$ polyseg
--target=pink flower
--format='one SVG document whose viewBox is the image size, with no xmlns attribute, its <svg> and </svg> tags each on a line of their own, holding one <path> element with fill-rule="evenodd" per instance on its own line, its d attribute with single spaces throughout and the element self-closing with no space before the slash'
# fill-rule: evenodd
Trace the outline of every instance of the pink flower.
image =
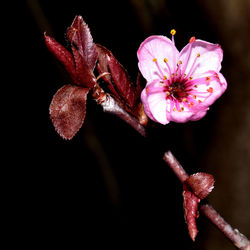
<svg viewBox="0 0 250 250">
<path fill-rule="evenodd" d="M 211 104 L 223 94 L 227 87 L 227 82 L 220 72 L 223 55 L 223 51 L 219 45 L 196 39 L 192 37 L 187 45 L 179 52 L 175 46 L 173 36 L 172 41 L 164 36 L 151 36 L 144 41 L 140 46 L 137 53 L 139 61 L 138 65 L 142 74 L 147 81 L 146 87 L 141 94 L 141 98 L 144 105 L 145 112 L 149 118 L 162 124 L 166 124 L 171 121 L 183 123 L 184 122 L 198 120 L 204 117 Z M 173 29 L 170 34 L 174 35 L 175 31 Z"/>
</svg>

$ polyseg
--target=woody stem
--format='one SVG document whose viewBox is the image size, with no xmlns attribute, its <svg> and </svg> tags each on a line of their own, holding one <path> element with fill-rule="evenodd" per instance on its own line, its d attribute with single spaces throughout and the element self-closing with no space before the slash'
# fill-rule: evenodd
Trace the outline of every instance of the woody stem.
<svg viewBox="0 0 250 250">
<path fill-rule="evenodd" d="M 237 229 L 233 229 L 231 225 L 226 222 L 223 218 L 212 206 L 208 204 L 205 204 L 200 206 L 200 211 L 228 238 L 236 247 L 242 250 L 250 250 L 250 242 L 245 235 L 241 234 Z M 169 150 L 164 154 L 163 159 L 169 166 L 173 171 L 181 182 L 183 183 L 189 176 L 181 165 Z"/>
<path fill-rule="evenodd" d="M 110 113 L 115 115 L 119 117 L 126 122 L 131 126 L 144 137 L 146 136 L 146 131 L 145 127 L 143 127 L 137 119 L 132 116 L 127 112 L 119 105 L 118 104 L 112 96 L 104 92 L 98 84 L 96 84 L 92 91 L 92 96 L 97 102 L 99 104 L 102 106 L 104 112 Z"/>
<path fill-rule="evenodd" d="M 200 211 L 222 232 L 223 232 L 226 237 L 238 248 L 242 250 L 250 250 L 250 242 L 247 237 L 240 233 L 237 229 L 233 229 L 230 224 L 227 223 L 223 218 L 212 206 L 208 204 L 200 205 Z M 117 103 L 113 97 L 108 94 L 103 92 L 103 91 L 97 83 L 93 89 L 92 94 L 93 98 L 102 106 L 104 111 L 110 113 L 114 114 L 122 119 L 130 125 L 142 135 L 145 137 L 146 135 L 146 129 L 138 121 L 138 120 L 133 117 L 122 108 Z M 163 159 L 169 166 L 176 175 L 182 184 L 189 176 L 185 170 L 170 151 L 164 153 Z"/>
</svg>

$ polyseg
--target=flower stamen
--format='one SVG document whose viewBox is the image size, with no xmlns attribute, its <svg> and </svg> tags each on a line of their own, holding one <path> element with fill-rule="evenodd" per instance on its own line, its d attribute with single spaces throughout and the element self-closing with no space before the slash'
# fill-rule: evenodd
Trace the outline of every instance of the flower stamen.
<svg viewBox="0 0 250 250">
<path fill-rule="evenodd" d="M 211 87 L 210 87 L 206 90 L 208 91 L 206 92 L 213 93 L 213 88 Z"/>
<path fill-rule="evenodd" d="M 196 41 L 196 38 L 194 36 L 190 38 L 189 43 L 192 43 Z"/>
<path fill-rule="evenodd" d="M 198 58 L 200 58 L 200 53 L 197 53 L 197 54 L 196 58 L 195 58 L 193 63 L 189 71 L 190 72 L 188 72 L 186 77 L 189 78 L 187 77 L 193 78 L 189 76 L 192 74 L 193 70 Z M 192 80 L 191 78 L 190 80 Z"/>
<path fill-rule="evenodd" d="M 196 41 L 195 37 L 191 37 L 189 42 L 187 54 L 185 59 L 185 63 L 184 63 L 182 71 L 183 71 L 181 76 L 181 80 L 185 77 L 184 75 L 188 64 L 192 49 L 192 46 L 195 41 Z M 200 55 L 198 52 L 197 57 L 200 57 Z"/>
<path fill-rule="evenodd" d="M 167 58 L 164 58 L 164 61 L 166 65 L 169 72 L 169 75 L 172 77 L 171 69 L 168 63 L 168 62 Z"/>
<path fill-rule="evenodd" d="M 172 43 L 175 44 L 174 39 L 174 35 L 176 34 L 176 30 L 174 29 L 173 28 L 170 32 L 172 36 Z"/>
<path fill-rule="evenodd" d="M 153 58 L 153 62 L 155 62 L 157 68 L 160 73 L 162 78 L 164 79 L 164 74 L 161 69 L 159 64 L 157 58 Z"/>
<path fill-rule="evenodd" d="M 174 29 L 173 28 L 170 32 L 172 36 L 173 34 L 173 37 L 176 33 L 176 30 Z"/>
</svg>

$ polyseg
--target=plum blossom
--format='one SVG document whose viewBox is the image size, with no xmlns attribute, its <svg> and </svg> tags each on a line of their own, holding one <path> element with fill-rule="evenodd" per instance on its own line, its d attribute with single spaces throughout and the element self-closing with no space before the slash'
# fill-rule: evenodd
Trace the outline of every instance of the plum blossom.
<svg viewBox="0 0 250 250">
<path fill-rule="evenodd" d="M 150 36 L 140 45 L 137 54 L 139 62 L 138 65 L 141 72 L 147 83 L 141 94 L 141 99 L 143 103 L 145 112 L 149 118 L 154 121 L 165 125 L 171 121 L 182 123 L 185 122 L 198 120 L 204 117 L 208 110 L 210 105 L 212 104 L 223 94 L 227 87 L 227 82 L 220 72 L 223 55 L 223 51 L 219 45 L 196 39 L 192 37 L 187 45 L 179 52 L 175 46 L 174 41 L 175 30 L 171 30 L 172 40 L 164 36 Z"/>
</svg>

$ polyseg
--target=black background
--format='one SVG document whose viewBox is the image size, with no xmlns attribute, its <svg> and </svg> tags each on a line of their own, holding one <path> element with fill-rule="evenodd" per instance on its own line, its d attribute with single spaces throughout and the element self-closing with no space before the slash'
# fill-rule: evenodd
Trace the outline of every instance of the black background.
<svg viewBox="0 0 250 250">
<path fill-rule="evenodd" d="M 15 38 L 11 39 L 15 43 L 13 56 L 11 56 L 11 68 L 17 67 L 19 71 L 12 71 L 13 87 L 17 89 L 18 100 L 14 131 L 22 138 L 16 137 L 11 141 L 11 160 L 18 160 L 19 164 L 10 167 L 10 181 L 6 189 L 11 190 L 11 214 L 8 218 L 13 220 L 9 228 L 19 236 L 9 242 L 34 249 L 45 248 L 91 249 L 97 247 L 117 248 L 136 248 L 195 249 L 235 249 L 202 215 L 198 221 L 199 234 L 195 243 L 190 240 L 184 220 L 182 204 L 182 186 L 162 159 L 163 152 L 170 149 L 184 166 L 188 173 L 200 171 L 209 172 L 216 177 L 216 188 L 208 199 L 226 219 L 245 234 L 250 237 L 248 208 L 250 201 L 247 191 L 249 187 L 249 152 L 249 107 L 249 51 L 247 47 L 249 40 L 249 31 L 244 25 L 249 19 L 249 4 L 245 1 L 241 1 L 238 19 L 232 15 L 232 24 L 228 22 L 230 13 L 222 1 L 203 1 L 145 1 L 44 1 L 23 1 L 21 5 L 13 7 L 19 13 L 8 20 Z M 149 138 L 144 138 L 117 117 L 103 113 L 101 108 L 88 96 L 86 123 L 71 141 L 63 140 L 55 131 L 49 117 L 48 108 L 54 93 L 69 80 L 62 67 L 48 51 L 44 43 L 43 32 L 45 31 L 66 47 L 65 32 L 76 15 L 82 15 L 89 27 L 95 42 L 101 44 L 110 49 L 119 61 L 126 67 L 132 78 L 136 79 L 138 71 L 136 52 L 141 42 L 150 35 L 157 34 L 169 36 L 172 28 L 177 30 L 175 38 L 177 48 L 181 50 L 192 36 L 215 43 L 221 44 L 224 51 L 222 71 L 228 81 L 228 90 L 211 108 L 206 117 L 199 121 L 182 124 L 171 123 L 166 126 L 157 126 L 149 132 Z M 239 25 L 233 24 L 238 21 Z"/>
</svg>

